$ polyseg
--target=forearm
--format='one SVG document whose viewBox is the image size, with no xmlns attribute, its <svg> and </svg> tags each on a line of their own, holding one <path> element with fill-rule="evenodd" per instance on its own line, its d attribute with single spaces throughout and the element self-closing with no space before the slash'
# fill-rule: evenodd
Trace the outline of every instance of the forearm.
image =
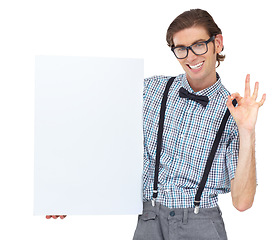
<svg viewBox="0 0 278 240">
<path fill-rule="evenodd" d="M 256 190 L 256 171 L 255 148 L 255 130 L 247 130 L 239 129 L 240 146 L 239 149 L 239 157 L 236 171 L 235 176 L 231 183 L 231 192 L 233 201 L 233 205 L 240 211 L 244 211 L 251 207 L 253 203 Z"/>
<path fill-rule="evenodd" d="M 258 113 L 259 108 L 263 105 L 266 99 L 266 94 L 263 94 L 262 99 L 258 102 L 256 102 L 258 94 L 259 84 L 260 83 L 256 82 L 253 94 L 250 94 L 250 75 L 248 74 L 245 81 L 245 88 L 244 97 L 241 97 L 239 93 L 232 94 L 231 96 L 228 96 L 227 107 L 229 108 L 230 112 L 237 124 L 239 132 L 239 138 L 240 144 L 239 151 L 239 155 L 237 167 L 234 179 L 231 180 L 231 189 L 233 204 L 239 211 L 244 211 L 251 207 L 253 203 L 256 190 L 256 173 L 255 150 L 255 127 L 257 119 Z M 233 107 L 232 100 L 236 99 L 238 104 L 237 107 Z"/>
</svg>

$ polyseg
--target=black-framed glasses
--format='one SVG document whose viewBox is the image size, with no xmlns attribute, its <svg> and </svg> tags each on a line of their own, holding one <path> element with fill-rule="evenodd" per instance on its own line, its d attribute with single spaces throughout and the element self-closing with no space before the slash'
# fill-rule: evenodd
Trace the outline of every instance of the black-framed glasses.
<svg viewBox="0 0 278 240">
<path fill-rule="evenodd" d="M 175 55 L 177 59 L 183 59 L 187 57 L 189 49 L 196 55 L 202 55 L 208 52 L 208 48 L 207 44 L 214 40 L 215 38 L 215 36 L 213 36 L 206 41 L 198 42 L 187 47 L 185 46 L 172 47 L 171 49 Z"/>
</svg>

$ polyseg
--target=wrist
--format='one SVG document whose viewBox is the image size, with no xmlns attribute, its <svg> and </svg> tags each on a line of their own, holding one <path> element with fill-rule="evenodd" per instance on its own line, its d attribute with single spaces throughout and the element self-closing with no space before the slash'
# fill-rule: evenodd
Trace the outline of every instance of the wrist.
<svg viewBox="0 0 278 240">
<path fill-rule="evenodd" d="M 244 137 L 245 138 L 250 138 L 248 139 L 252 138 L 251 139 L 255 137 L 255 128 L 248 129 L 246 128 L 242 128 L 238 127 L 239 133 L 240 138 Z"/>
<path fill-rule="evenodd" d="M 255 130 L 253 131 L 248 130 L 244 129 L 240 129 L 239 132 L 239 137 L 240 147 L 241 156 L 244 151 L 244 155 L 247 154 L 248 156 L 247 159 L 252 159 L 254 158 L 248 155 L 250 154 L 254 155 L 253 154 L 253 152 L 255 148 Z"/>
</svg>

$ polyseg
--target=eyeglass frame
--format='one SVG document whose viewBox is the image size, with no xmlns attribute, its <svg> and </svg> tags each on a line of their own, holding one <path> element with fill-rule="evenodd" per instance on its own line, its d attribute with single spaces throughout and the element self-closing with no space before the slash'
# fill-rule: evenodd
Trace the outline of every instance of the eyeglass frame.
<svg viewBox="0 0 278 240">
<path fill-rule="evenodd" d="M 195 43 L 187 47 L 185 46 L 172 47 L 171 50 L 174 54 L 177 59 L 185 59 L 188 55 L 189 50 L 191 50 L 194 54 L 198 56 L 199 55 L 203 55 L 207 53 L 208 52 L 208 48 L 207 44 L 215 40 L 215 36 L 212 36 L 212 37 L 207 40 L 208 41 L 203 41 Z M 206 51 L 204 53 L 200 54 L 196 54 L 192 48 L 192 46 L 197 45 L 195 44 L 199 44 L 201 43 L 205 43 L 206 45 Z M 187 53 L 185 57 L 181 58 L 178 58 L 174 50 L 177 48 L 182 48 L 180 47 L 185 47 L 183 48 L 187 49 Z"/>
</svg>

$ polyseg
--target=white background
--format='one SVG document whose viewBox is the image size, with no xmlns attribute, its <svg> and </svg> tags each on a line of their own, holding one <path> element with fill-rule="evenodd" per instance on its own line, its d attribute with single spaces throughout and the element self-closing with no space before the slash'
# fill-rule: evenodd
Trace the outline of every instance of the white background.
<svg viewBox="0 0 278 240">
<path fill-rule="evenodd" d="M 243 213 L 237 212 L 232 206 L 230 195 L 220 196 L 220 205 L 222 209 L 227 231 L 230 239 L 273 239 L 276 234 L 277 196 L 277 165 L 276 142 L 277 130 L 275 116 L 276 107 L 275 91 L 277 87 L 277 9 L 274 1 L 267 0 L 263 1 L 172 1 L 125 1 L 46 0 L 27 0 L 23 1 L 9 0 L 1 0 L 0 5 L 0 127 L 0 184 L 1 188 L 0 211 L 2 221 L 0 235 L 0 239 L 25 239 L 29 238 L 48 239 L 132 239 L 138 216 L 69 216 L 63 220 L 47 220 L 43 217 L 33 217 L 34 115 L 34 69 L 35 55 L 95 56 L 112 57 L 145 58 L 145 76 L 150 76 L 155 74 L 176 75 L 183 71 L 167 46 L 165 39 L 166 30 L 173 19 L 185 10 L 198 7 L 208 10 L 223 31 L 226 59 L 221 65 L 218 71 L 225 86 L 232 92 L 243 93 L 245 74 L 250 73 L 252 82 L 260 81 L 260 93 L 267 92 L 267 101 L 260 111 L 257 126 L 257 158 L 258 186 L 254 207 Z"/>
</svg>

